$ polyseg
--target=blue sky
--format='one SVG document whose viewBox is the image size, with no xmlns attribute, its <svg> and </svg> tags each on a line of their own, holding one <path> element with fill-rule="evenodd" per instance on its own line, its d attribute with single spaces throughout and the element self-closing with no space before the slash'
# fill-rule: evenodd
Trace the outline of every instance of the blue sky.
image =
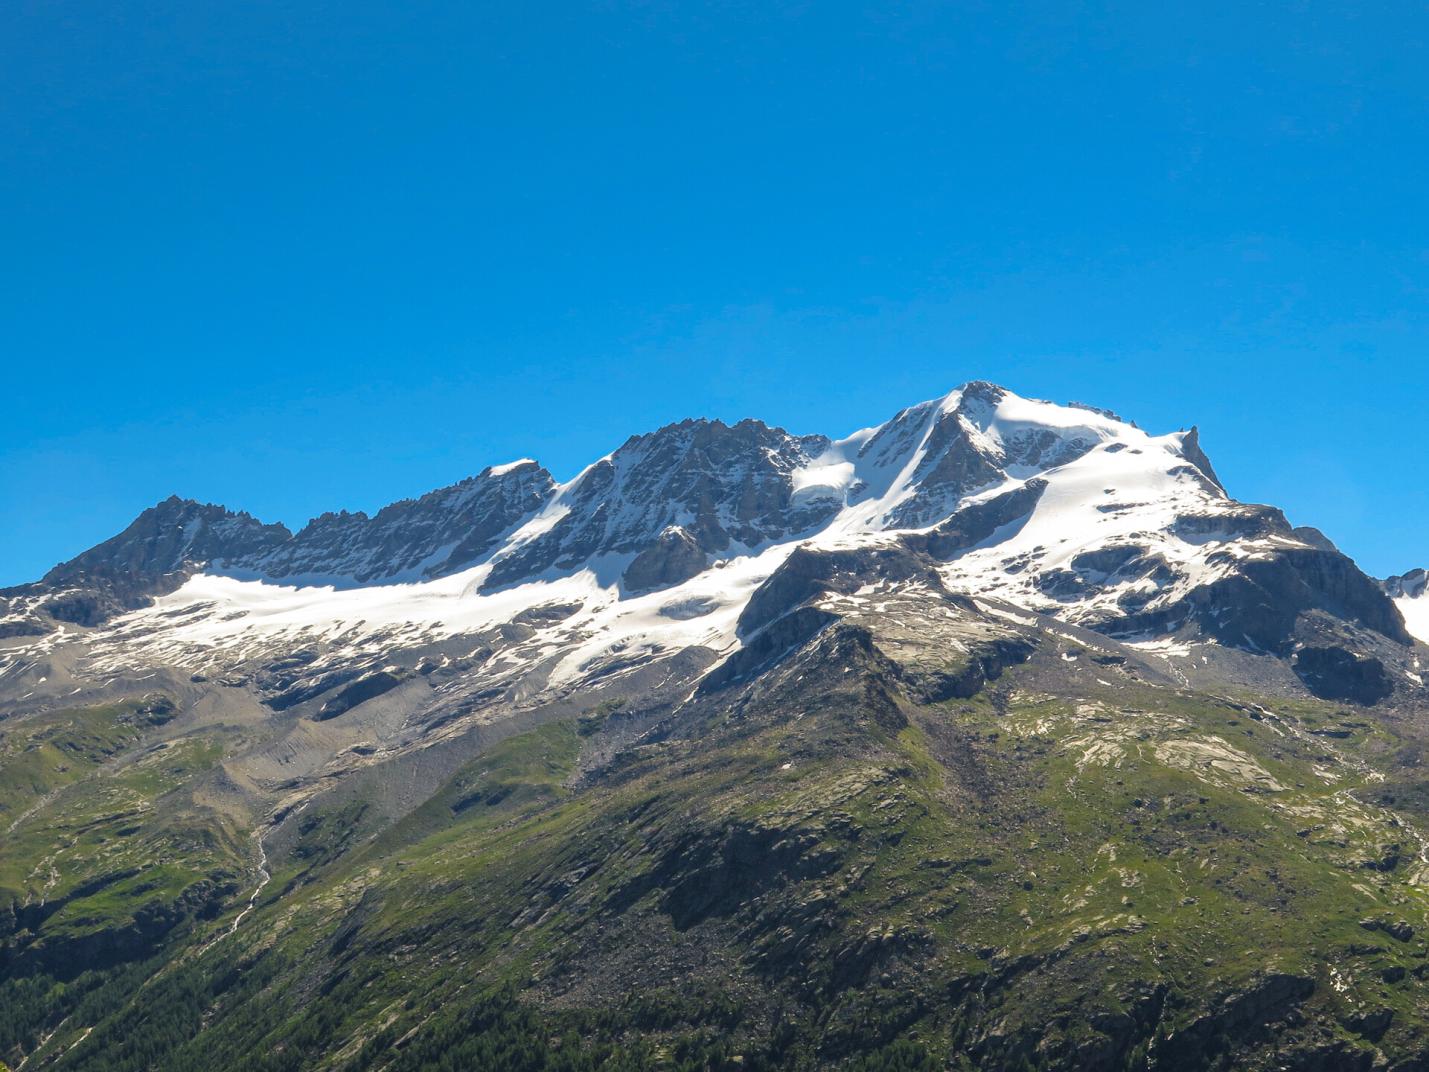
<svg viewBox="0 0 1429 1072">
<path fill-rule="evenodd" d="M 1419 4 L 1096 4 L 496 4 L 14 0 L 0 14 L 0 581 L 18 583 L 122 528 L 140 509 L 174 492 L 297 525 L 327 508 L 371 509 L 520 455 L 537 457 L 563 479 L 631 434 L 683 416 L 760 417 L 799 432 L 845 433 L 976 377 L 1032 396 L 1095 402 L 1160 432 L 1194 424 L 1233 495 L 1282 505 L 1295 523 L 1316 524 L 1376 574 L 1429 563 L 1424 397 L 1429 386 L 1429 75 L 1429 17 Z"/>
</svg>

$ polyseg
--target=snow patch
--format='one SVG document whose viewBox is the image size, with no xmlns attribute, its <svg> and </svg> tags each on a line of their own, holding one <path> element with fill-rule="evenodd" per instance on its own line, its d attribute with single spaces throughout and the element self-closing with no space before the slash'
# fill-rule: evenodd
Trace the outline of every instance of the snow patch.
<svg viewBox="0 0 1429 1072">
<path fill-rule="evenodd" d="M 499 477 L 507 474 L 523 466 L 538 464 L 533 459 L 527 458 L 522 458 L 511 462 L 491 466 L 487 471 L 488 475 L 492 477 Z"/>
<path fill-rule="evenodd" d="M 1411 635 L 1421 642 L 1429 643 L 1429 596 L 1421 595 L 1416 597 L 1401 597 L 1393 600 L 1405 619 L 1406 627 Z"/>
</svg>

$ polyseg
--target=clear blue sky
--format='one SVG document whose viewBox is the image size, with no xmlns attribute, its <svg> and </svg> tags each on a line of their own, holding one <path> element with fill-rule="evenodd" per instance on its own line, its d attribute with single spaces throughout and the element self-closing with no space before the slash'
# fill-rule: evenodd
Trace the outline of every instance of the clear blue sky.
<svg viewBox="0 0 1429 1072">
<path fill-rule="evenodd" d="M 1294 522 L 1318 525 L 1376 574 L 1429 563 L 1425 398 L 1429 383 L 1429 18 L 1419 3 L 1207 4 L 521 4 L 11 0 L 0 15 L 0 584 L 20 582 L 122 528 L 142 507 L 175 492 L 297 525 L 326 508 L 372 509 L 520 455 L 537 457 L 562 479 L 632 434 L 684 416 L 760 417 L 799 432 L 845 433 L 970 378 L 990 378 L 1031 396 L 1094 401 L 1160 432 L 1195 423 L 1233 495 L 1282 505 Z"/>
</svg>

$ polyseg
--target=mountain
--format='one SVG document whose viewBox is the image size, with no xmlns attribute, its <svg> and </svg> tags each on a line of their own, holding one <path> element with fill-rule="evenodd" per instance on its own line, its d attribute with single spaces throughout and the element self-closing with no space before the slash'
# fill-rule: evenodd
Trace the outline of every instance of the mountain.
<svg viewBox="0 0 1429 1072">
<path fill-rule="evenodd" d="M 1314 529 L 1292 527 L 1278 509 L 1232 500 L 1193 430 L 1155 436 L 1105 410 L 1037 401 L 976 381 L 839 440 L 740 421 L 687 420 L 629 440 L 564 484 L 524 459 L 375 513 L 322 515 L 295 533 L 216 506 L 169 498 L 114 537 L 0 599 L 0 1061 L 37 1068 L 1398 1068 L 1429 1063 L 1429 834 L 1423 570 L 1379 583 Z"/>
<path fill-rule="evenodd" d="M 1422 568 L 1416 568 L 1400 576 L 1389 578 L 1383 582 L 1384 590 L 1392 599 L 1406 622 L 1406 626 L 1416 637 L 1423 638 L 1429 637 L 1429 599 L 1426 599 L 1426 571 Z"/>
</svg>

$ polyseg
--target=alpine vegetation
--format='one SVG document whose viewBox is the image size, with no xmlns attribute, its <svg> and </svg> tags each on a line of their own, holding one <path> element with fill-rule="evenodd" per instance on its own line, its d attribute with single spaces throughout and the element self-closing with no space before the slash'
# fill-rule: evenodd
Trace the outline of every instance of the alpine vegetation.
<svg viewBox="0 0 1429 1072">
<path fill-rule="evenodd" d="M 121 533 L 0 597 L 0 1057 L 12 1070 L 422 1070 L 1415 1069 L 1429 1067 L 1428 603 L 1423 568 L 1383 581 L 1367 576 L 1323 534 L 1231 496 L 1194 431 L 1154 434 L 1102 409 L 1037 401 L 976 381 L 843 438 L 794 434 L 755 421 L 690 420 L 633 437 L 564 484 L 531 459 L 488 467 L 461 483 L 367 514 L 327 513 L 295 532 L 224 507 L 171 498 L 144 511 Z"/>
</svg>

